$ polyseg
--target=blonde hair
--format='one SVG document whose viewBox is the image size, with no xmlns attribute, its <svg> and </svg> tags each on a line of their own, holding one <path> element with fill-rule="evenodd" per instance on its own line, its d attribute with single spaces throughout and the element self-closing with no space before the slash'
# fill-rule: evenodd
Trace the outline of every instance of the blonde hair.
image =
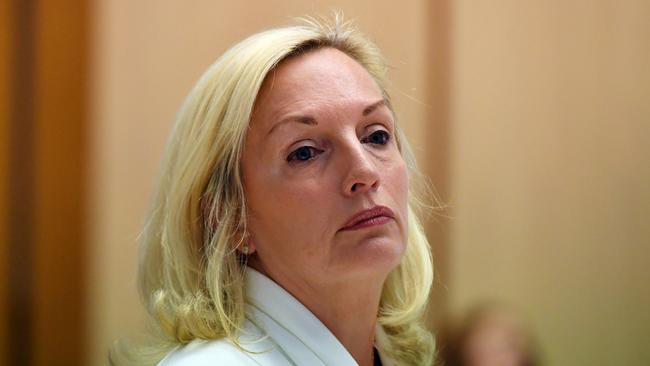
<svg viewBox="0 0 650 366">
<path fill-rule="evenodd" d="M 140 240 L 139 286 L 141 298 L 149 313 L 155 341 L 126 351 L 118 345 L 111 352 L 111 363 L 153 365 L 175 347 L 197 339 L 230 339 L 237 344 L 237 336 L 245 317 L 243 265 L 235 249 L 241 244 L 246 227 L 246 203 L 239 166 L 246 133 L 257 94 L 266 76 L 283 60 L 317 48 L 328 47 L 340 50 L 361 64 L 375 80 L 389 103 L 386 87 L 386 64 L 377 47 L 337 15 L 332 22 L 304 18 L 300 25 L 270 30 L 253 35 L 230 49 L 205 72 L 183 103 L 164 155 L 157 187 Z M 378 319 L 386 335 L 377 341 L 377 346 L 400 365 L 425 365 L 433 363 L 434 340 L 421 321 L 434 275 L 429 245 L 417 215 L 423 206 L 415 191 L 418 173 L 414 157 L 400 128 L 395 139 L 408 166 L 412 185 L 409 189 L 409 216 L 407 249 L 401 262 L 389 275 L 384 285 Z"/>
</svg>

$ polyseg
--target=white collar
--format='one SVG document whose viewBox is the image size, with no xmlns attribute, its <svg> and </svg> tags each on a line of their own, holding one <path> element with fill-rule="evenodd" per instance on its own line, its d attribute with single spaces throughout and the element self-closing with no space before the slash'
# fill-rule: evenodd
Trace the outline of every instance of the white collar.
<svg viewBox="0 0 650 366">
<path fill-rule="evenodd" d="M 256 318 L 250 321 L 266 323 L 262 325 L 282 350 L 293 360 L 310 360 L 310 366 L 319 363 L 326 365 L 358 365 L 348 351 L 322 322 L 300 302 L 278 284 L 254 269 L 246 267 L 246 287 L 247 301 L 251 306 Z M 385 366 L 390 364 L 386 358 L 380 355 L 382 362 Z M 378 325 L 378 333 L 382 333 L 380 327 Z M 286 331 L 294 336 L 287 336 Z"/>
</svg>

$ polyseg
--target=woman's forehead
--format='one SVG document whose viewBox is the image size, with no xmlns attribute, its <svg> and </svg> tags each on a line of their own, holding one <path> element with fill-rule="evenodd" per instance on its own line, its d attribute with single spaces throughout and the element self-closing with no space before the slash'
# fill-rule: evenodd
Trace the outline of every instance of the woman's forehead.
<svg viewBox="0 0 650 366">
<path fill-rule="evenodd" d="M 375 81 L 365 69 L 357 62 L 341 51 L 331 48 L 325 48 L 311 51 L 306 54 L 291 58 L 283 62 L 269 74 L 263 84 L 258 96 L 255 107 L 255 115 L 268 122 L 288 113 L 313 110 L 331 107 L 343 102 L 364 104 L 371 103 L 383 98 L 383 94 Z"/>
</svg>

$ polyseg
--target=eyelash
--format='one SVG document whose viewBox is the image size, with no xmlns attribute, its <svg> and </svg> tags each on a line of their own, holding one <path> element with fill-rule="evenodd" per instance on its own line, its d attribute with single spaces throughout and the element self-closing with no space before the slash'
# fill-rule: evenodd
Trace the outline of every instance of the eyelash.
<svg viewBox="0 0 650 366">
<path fill-rule="evenodd" d="M 369 136 L 362 139 L 361 142 L 370 142 L 369 139 L 374 136 L 378 136 L 380 135 L 384 136 L 384 140 L 381 142 L 376 142 L 378 143 L 372 142 L 375 144 L 381 145 L 385 145 L 389 142 L 391 137 L 389 133 L 387 131 L 383 130 L 377 130 L 370 134 Z"/>
<path fill-rule="evenodd" d="M 303 146 L 298 148 L 290 153 L 286 160 L 290 163 L 295 162 L 300 163 L 307 162 L 315 158 L 315 152 L 319 153 L 323 151 L 311 146 Z M 378 145 L 384 146 L 388 144 L 391 139 L 391 135 L 387 131 L 383 130 L 378 130 L 371 133 L 368 137 L 364 137 L 361 141 L 363 143 L 372 143 Z M 307 158 L 303 160 L 297 158 L 299 152 L 304 152 L 304 151 L 313 153 Z M 383 140 L 380 142 L 371 142 L 370 139 L 374 136 L 383 136 Z"/>
</svg>

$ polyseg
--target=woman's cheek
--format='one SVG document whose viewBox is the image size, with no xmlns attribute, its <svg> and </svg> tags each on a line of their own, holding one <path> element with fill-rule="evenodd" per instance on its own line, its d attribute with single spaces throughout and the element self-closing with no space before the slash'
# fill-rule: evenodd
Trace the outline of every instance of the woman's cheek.
<svg viewBox="0 0 650 366">
<path fill-rule="evenodd" d="M 395 171 L 395 176 L 394 178 L 396 186 L 395 188 L 396 192 L 396 203 L 401 211 L 403 218 L 403 227 L 405 231 L 408 227 L 408 193 L 409 181 L 408 170 L 404 161 L 400 158 L 400 163 L 398 163 Z"/>
<path fill-rule="evenodd" d="M 278 188 L 273 196 L 279 207 L 283 207 L 286 215 L 294 218 L 294 220 L 307 220 L 312 217 L 314 212 L 322 212 L 322 201 L 328 196 L 322 186 L 320 188 L 311 182 L 303 182 L 295 184 L 285 184 Z"/>
</svg>

